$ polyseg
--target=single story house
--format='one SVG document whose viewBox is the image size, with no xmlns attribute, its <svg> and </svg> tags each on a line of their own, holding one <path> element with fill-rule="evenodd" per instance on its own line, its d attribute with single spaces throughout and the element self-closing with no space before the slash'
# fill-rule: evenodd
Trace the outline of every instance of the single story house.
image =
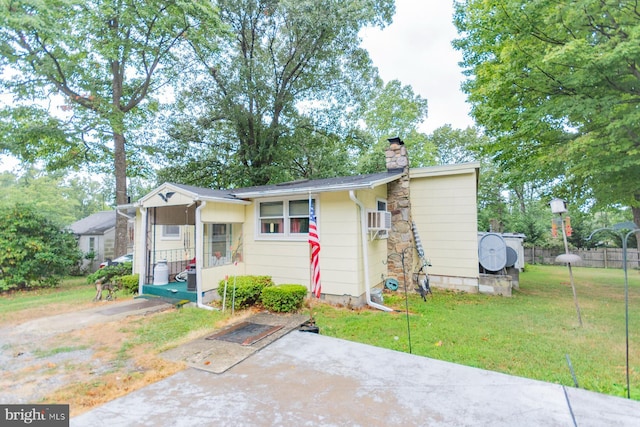
<svg viewBox="0 0 640 427">
<path fill-rule="evenodd" d="M 478 292 L 477 206 L 476 202 L 479 163 L 471 163 L 410 169 L 406 148 L 399 138 L 391 139 L 386 154 L 387 171 L 373 174 L 291 182 L 229 190 L 215 190 L 171 183 L 161 185 L 134 204 L 136 233 L 134 271 L 140 274 L 139 294 L 153 293 L 154 271 L 161 259 L 169 262 L 169 282 L 195 258 L 195 302 L 203 308 L 208 300 L 219 297 L 219 282 L 240 275 L 270 275 L 277 284 L 294 283 L 310 286 L 310 247 L 308 240 L 310 202 L 314 206 L 321 249 L 319 259 L 322 293 L 321 298 L 331 302 L 357 306 L 367 304 L 382 309 L 388 309 L 371 298 L 372 290 L 384 286 L 388 279 L 394 279 L 402 287 L 406 279 L 410 288 L 421 263 L 416 247 L 416 240 L 421 241 L 425 257 L 432 263 L 428 270 L 431 286 Z"/>
<path fill-rule="evenodd" d="M 93 260 L 83 258 L 81 268 L 90 272 L 94 272 L 102 262 L 115 258 L 115 227 L 117 210 L 111 210 L 109 211 L 101 211 L 88 216 L 71 224 L 69 228 L 76 237 L 78 242 L 78 248 L 84 255 L 92 253 L 95 254 Z M 134 234 L 134 221 L 130 220 L 128 224 L 128 239 L 127 248 L 128 252 L 133 251 Z"/>
<path fill-rule="evenodd" d="M 98 212 L 88 216 L 71 224 L 69 228 L 76 237 L 78 242 L 78 247 L 84 255 L 92 253 L 95 254 L 93 260 L 87 259 L 83 259 L 81 269 L 92 272 L 96 270 L 99 264 L 107 259 L 114 257 L 116 210 Z"/>
</svg>

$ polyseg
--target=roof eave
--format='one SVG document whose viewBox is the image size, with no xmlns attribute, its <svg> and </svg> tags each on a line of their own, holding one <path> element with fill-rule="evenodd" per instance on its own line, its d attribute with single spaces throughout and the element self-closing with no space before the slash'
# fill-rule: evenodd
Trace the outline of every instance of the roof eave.
<svg viewBox="0 0 640 427">
<path fill-rule="evenodd" d="M 251 199 L 256 198 L 287 196 L 292 196 L 306 194 L 316 193 L 335 192 L 366 189 L 372 189 L 378 186 L 383 185 L 396 180 L 402 176 L 402 173 L 398 173 L 387 177 L 365 183 L 355 184 L 352 183 L 327 186 L 323 187 L 312 186 L 293 189 L 286 189 L 276 190 L 272 189 L 268 190 L 249 192 L 241 192 L 233 193 L 239 197 Z"/>
<path fill-rule="evenodd" d="M 252 203 L 246 200 L 240 199 L 223 198 L 198 195 L 194 198 L 194 201 L 204 201 L 209 202 L 224 203 L 237 204 L 248 205 Z"/>
</svg>

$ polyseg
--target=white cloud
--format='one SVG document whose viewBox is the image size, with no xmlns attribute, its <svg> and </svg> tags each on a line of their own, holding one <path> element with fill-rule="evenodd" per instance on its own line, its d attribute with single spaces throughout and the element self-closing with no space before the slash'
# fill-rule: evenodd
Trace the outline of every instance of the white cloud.
<svg viewBox="0 0 640 427">
<path fill-rule="evenodd" d="M 458 36 L 453 21 L 453 1 L 433 0 L 396 0 L 396 13 L 393 24 L 384 29 L 367 29 L 362 32 L 364 48 L 368 50 L 373 61 L 385 82 L 396 79 L 407 85 L 411 85 L 415 92 L 428 100 L 428 117 L 420 130 L 428 132 L 446 124 L 463 129 L 474 124 L 468 114 L 470 109 L 465 96 L 459 88 L 464 78 L 458 63 L 462 58 L 461 53 L 453 49 L 451 41 Z"/>
</svg>

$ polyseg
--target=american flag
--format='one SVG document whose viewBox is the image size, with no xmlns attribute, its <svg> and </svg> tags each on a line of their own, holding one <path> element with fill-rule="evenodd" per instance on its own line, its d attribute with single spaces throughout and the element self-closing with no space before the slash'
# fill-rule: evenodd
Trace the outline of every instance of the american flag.
<svg viewBox="0 0 640 427">
<path fill-rule="evenodd" d="M 313 206 L 310 199 L 309 206 L 310 206 L 309 223 L 309 235 L 308 239 L 311 250 L 311 275 L 312 293 L 319 299 L 321 295 L 321 287 L 319 263 L 320 242 L 318 237 L 316 219 Z"/>
</svg>

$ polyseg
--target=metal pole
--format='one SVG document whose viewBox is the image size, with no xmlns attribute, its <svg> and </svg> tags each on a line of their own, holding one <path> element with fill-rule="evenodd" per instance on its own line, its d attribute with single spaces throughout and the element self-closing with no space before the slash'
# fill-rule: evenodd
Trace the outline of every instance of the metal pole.
<svg viewBox="0 0 640 427">
<path fill-rule="evenodd" d="M 622 233 L 619 234 L 622 240 L 623 252 L 623 256 L 624 284 L 625 310 L 625 348 L 626 370 L 626 378 L 627 398 L 630 399 L 630 380 L 629 357 L 629 307 L 628 284 L 627 248 L 627 241 L 631 234 L 640 232 L 640 228 L 635 228 L 623 236 Z M 614 232 L 620 228 L 615 227 L 611 228 L 607 227 L 595 230 L 586 240 L 590 240 L 597 232 L 605 230 Z"/>
<path fill-rule="evenodd" d="M 627 241 L 631 234 L 637 233 L 640 229 L 634 229 L 626 234 L 623 240 L 623 267 L 624 271 L 625 299 L 625 328 L 626 350 L 626 374 L 627 394 L 627 398 L 630 399 L 630 390 L 629 357 L 629 307 L 628 284 L 627 252 Z"/>
<path fill-rule="evenodd" d="M 401 258 L 402 265 L 403 271 L 403 277 L 405 292 L 406 317 L 407 321 L 408 345 L 409 343 L 409 353 L 412 354 L 411 336 L 410 331 L 409 309 L 408 306 L 408 293 L 407 289 L 408 287 L 406 278 L 405 259 L 405 253 L 407 249 L 414 249 L 411 247 L 406 248 L 402 251 Z"/>
<path fill-rule="evenodd" d="M 630 397 L 630 389 L 629 366 L 629 335 L 628 324 L 629 326 L 628 317 L 628 284 L 627 261 L 627 239 L 632 232 L 629 232 L 623 240 L 623 259 L 624 281 L 625 288 L 624 292 L 625 300 L 625 328 L 626 350 L 626 374 L 627 396 L 628 400 Z"/>
<path fill-rule="evenodd" d="M 573 277 L 571 263 L 567 261 L 568 271 L 569 269 L 570 282 L 572 289 L 574 301 L 576 308 L 578 318 L 580 327 L 584 326 L 583 325 L 579 306 L 575 287 Z M 565 249 L 565 253 L 569 255 L 568 244 L 565 229 L 564 220 L 561 213 L 560 215 L 562 232 Z"/>
</svg>

